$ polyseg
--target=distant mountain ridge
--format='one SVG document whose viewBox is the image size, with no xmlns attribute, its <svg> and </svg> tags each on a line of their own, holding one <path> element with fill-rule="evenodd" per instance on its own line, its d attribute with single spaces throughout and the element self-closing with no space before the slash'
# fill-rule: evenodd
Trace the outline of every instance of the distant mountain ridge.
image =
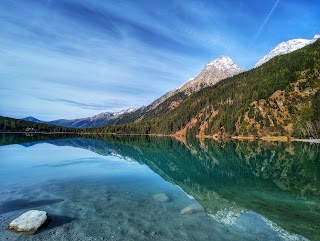
<svg viewBox="0 0 320 241">
<path fill-rule="evenodd" d="M 39 123 L 45 123 L 45 121 L 42 121 L 38 119 L 31 116 L 27 116 L 29 117 L 22 118 L 22 120 L 34 122 Z"/>
<path fill-rule="evenodd" d="M 43 123 L 47 124 L 76 128 L 86 128 L 101 127 L 107 125 L 110 121 L 111 120 L 120 116 L 124 114 L 126 114 L 136 110 L 136 108 L 128 108 L 130 109 L 119 111 L 121 112 L 104 112 L 90 117 L 75 119 L 68 120 L 64 119 L 60 119 L 51 121 L 43 121 L 38 119 L 31 116 L 21 119 L 24 120 L 39 123 Z"/>
<path fill-rule="evenodd" d="M 279 44 L 266 55 L 262 58 L 255 64 L 254 68 L 258 67 L 267 62 L 273 58 L 277 56 L 287 54 L 311 44 L 320 39 L 320 35 L 315 35 L 313 39 L 309 40 L 305 39 L 294 39 L 283 42 Z"/>
</svg>

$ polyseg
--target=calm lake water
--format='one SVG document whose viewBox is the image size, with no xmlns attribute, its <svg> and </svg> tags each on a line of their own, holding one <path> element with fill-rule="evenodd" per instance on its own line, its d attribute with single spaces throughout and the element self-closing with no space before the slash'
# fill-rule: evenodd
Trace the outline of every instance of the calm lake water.
<svg viewBox="0 0 320 241">
<path fill-rule="evenodd" d="M 86 138 L 55 136 L 45 136 L 1 135 L 0 143 L 0 240 L 126 240 L 316 240 L 320 240 L 320 144 L 298 143 L 216 142 L 209 140 L 202 142 L 190 139 L 186 144 L 167 138 L 143 137 L 114 137 Z M 34 235 L 21 235 L 7 231 L 7 226 L 14 218 L 31 209 L 46 210 L 53 219 L 49 226 Z M 165 195 L 170 199 L 166 202 L 153 196 L 157 194 Z M 181 210 L 192 205 L 196 210 L 182 214 Z"/>
</svg>

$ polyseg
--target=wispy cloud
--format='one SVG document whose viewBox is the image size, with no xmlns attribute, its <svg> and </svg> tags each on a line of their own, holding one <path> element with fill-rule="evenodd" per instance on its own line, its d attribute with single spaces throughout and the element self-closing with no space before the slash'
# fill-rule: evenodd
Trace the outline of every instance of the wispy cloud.
<svg viewBox="0 0 320 241">
<path fill-rule="evenodd" d="M 268 22 L 273 13 L 277 7 L 280 1 L 281 0 L 277 0 L 268 14 L 259 28 L 252 41 L 250 45 L 252 45 L 257 39 L 259 37 L 265 26 Z"/>
<path fill-rule="evenodd" d="M 68 105 L 75 106 L 85 109 L 96 110 L 104 110 L 108 109 L 121 107 L 125 105 L 126 105 L 126 103 L 116 100 L 108 100 L 108 102 L 103 104 L 87 103 L 83 103 L 76 101 L 65 99 L 53 99 L 42 97 L 39 98 L 39 99 L 52 102 L 59 103 L 63 103 Z"/>
</svg>

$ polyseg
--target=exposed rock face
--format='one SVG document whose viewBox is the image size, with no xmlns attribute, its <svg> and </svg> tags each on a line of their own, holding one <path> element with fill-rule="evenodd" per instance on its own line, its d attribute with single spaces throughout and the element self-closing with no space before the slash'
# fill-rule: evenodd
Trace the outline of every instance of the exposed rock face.
<svg viewBox="0 0 320 241">
<path fill-rule="evenodd" d="M 48 218 L 47 212 L 43 211 L 34 210 L 30 210 L 17 218 L 10 223 L 8 229 L 12 231 L 20 232 L 28 234 L 34 234 L 47 220 L 48 222 L 51 220 L 49 216 Z"/>
<path fill-rule="evenodd" d="M 302 48 L 313 43 L 319 39 L 320 39 L 320 35 L 315 35 L 313 39 L 312 40 L 302 39 L 295 39 L 284 42 L 283 42 L 278 45 L 266 55 L 255 64 L 254 68 L 258 67 L 267 62 L 271 59 L 277 56 L 287 54 L 294 51 Z"/>
<path fill-rule="evenodd" d="M 198 204 L 193 204 L 189 206 L 182 209 L 180 212 L 182 215 L 191 214 L 198 212 L 202 212 L 203 210 L 203 208 Z"/>
<path fill-rule="evenodd" d="M 163 193 L 160 193 L 153 195 L 153 197 L 156 201 L 163 202 L 167 202 L 169 201 L 169 197 L 165 194 Z"/>
<path fill-rule="evenodd" d="M 147 106 L 147 110 L 151 110 L 155 108 L 169 98 L 174 95 L 178 93 L 179 91 L 179 89 L 178 88 L 168 92 L 159 98 L 154 101 L 149 105 Z"/>
</svg>

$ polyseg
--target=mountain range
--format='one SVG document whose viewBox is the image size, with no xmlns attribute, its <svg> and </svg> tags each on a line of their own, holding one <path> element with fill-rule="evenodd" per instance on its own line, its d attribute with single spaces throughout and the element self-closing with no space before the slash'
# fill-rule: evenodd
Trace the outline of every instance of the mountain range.
<svg viewBox="0 0 320 241">
<path fill-rule="evenodd" d="M 137 116 L 132 114 L 132 111 L 136 113 L 138 117 L 135 120 L 144 118 L 144 114 L 154 109 L 169 98 L 179 93 L 183 94 L 185 97 L 206 87 L 211 86 L 228 77 L 236 75 L 245 71 L 245 70 L 237 66 L 232 59 L 226 56 L 222 56 L 207 64 L 198 76 L 190 79 L 180 87 L 167 93 L 156 100 L 146 107 L 144 106 L 138 109 L 132 108 L 119 112 L 104 112 L 91 117 L 68 120 L 62 119 L 45 122 L 31 116 L 21 119 L 39 123 L 43 123 L 67 127 L 78 128 L 95 128 L 114 124 L 123 123 L 129 121 L 122 121 L 124 116 Z M 173 107 L 179 103 L 172 102 L 170 108 L 175 108 Z"/>
<path fill-rule="evenodd" d="M 215 85 L 222 80 L 239 74 L 244 72 L 245 70 L 237 65 L 229 56 L 221 56 L 220 57 L 208 63 L 196 78 L 191 78 L 181 86 L 173 90 L 168 92 L 147 106 L 143 106 L 132 113 L 121 116 L 110 121 L 111 125 L 123 124 L 142 120 L 151 117 L 158 117 L 177 106 L 190 95 L 206 87 L 214 86 Z M 312 40 L 300 39 L 295 39 L 284 42 L 278 45 L 260 60 L 255 64 L 255 68 L 260 66 L 272 59 L 278 56 L 287 54 L 311 44 L 319 39 L 320 35 L 315 35 Z"/>
<path fill-rule="evenodd" d="M 197 89 L 197 86 L 189 91 L 181 91 L 182 87 L 162 97 L 149 106 L 141 108 L 131 113 L 112 120 L 112 125 L 96 131 L 108 133 L 112 132 L 121 133 L 162 134 L 168 134 L 178 136 L 185 136 L 212 137 L 223 138 L 229 136 L 244 136 L 252 138 L 257 138 L 269 136 L 298 137 L 318 138 L 320 134 L 320 80 L 319 72 L 320 68 L 320 41 L 312 40 L 304 47 L 292 52 L 292 48 L 288 49 L 289 53 L 285 54 L 281 52 L 262 65 L 245 72 L 239 70 L 238 74 L 231 73 L 229 77 L 220 80 L 203 88 Z M 204 69 L 196 79 L 200 78 Z M 193 79 L 188 82 L 193 84 Z"/>
<path fill-rule="evenodd" d="M 124 114 L 130 113 L 136 110 L 135 108 L 128 108 L 130 109 L 119 111 L 121 112 L 104 112 L 90 117 L 75 119 L 68 120 L 64 119 L 60 119 L 51 121 L 43 121 L 38 119 L 31 116 L 21 119 L 24 120 L 39 123 L 48 124 L 67 127 L 76 128 L 85 128 L 96 127 L 100 127 L 108 125 L 111 120 L 116 118 Z"/>
<path fill-rule="evenodd" d="M 132 133 L 156 133 L 180 135 L 186 135 L 190 134 L 200 136 L 214 135 L 223 136 L 227 134 L 236 135 L 249 135 L 253 136 L 276 135 L 317 136 L 320 131 L 320 126 L 317 121 L 320 115 L 320 110 L 319 78 L 320 60 L 319 39 L 320 35 L 315 35 L 312 40 L 296 39 L 281 43 L 268 54 L 258 61 L 254 68 L 248 71 L 241 68 L 226 56 L 222 56 L 206 65 L 199 75 L 194 78 L 189 79 L 186 83 L 162 96 L 149 105 L 133 110 L 125 111 L 120 114 L 106 112 L 93 117 L 70 120 L 58 120 L 46 123 L 51 124 L 83 128 L 108 126 L 94 131 L 103 132 Z M 40 122 L 29 117 L 25 120 Z"/>
</svg>

